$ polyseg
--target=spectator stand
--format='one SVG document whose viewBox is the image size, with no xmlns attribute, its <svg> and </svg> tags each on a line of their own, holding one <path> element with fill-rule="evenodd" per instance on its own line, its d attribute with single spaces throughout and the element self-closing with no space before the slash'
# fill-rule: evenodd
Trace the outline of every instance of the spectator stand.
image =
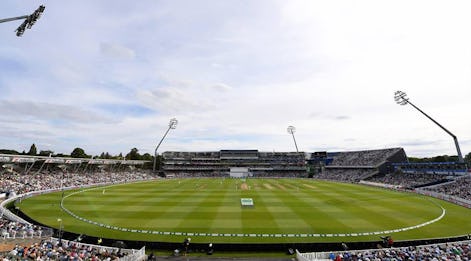
<svg viewBox="0 0 471 261">
<path fill-rule="evenodd" d="M 297 260 L 302 261 L 339 260 L 349 261 L 350 260 L 469 260 L 471 257 L 471 241 L 467 240 L 457 242 L 423 245 L 412 247 L 396 247 L 361 250 L 334 251 L 332 252 L 319 252 L 301 253 L 296 249 L 296 256 Z"/>
<path fill-rule="evenodd" d="M 6 253 L 0 253 L 1 260 L 86 260 L 97 261 L 101 260 L 126 261 L 142 261 L 147 260 L 144 247 L 138 250 L 103 246 L 99 245 L 87 244 L 79 242 L 53 238 L 42 240 L 42 241 L 27 245 L 15 245 L 12 250 Z"/>
<path fill-rule="evenodd" d="M 313 176 L 314 178 L 331 180 L 345 182 L 355 183 L 368 178 L 376 176 L 376 175 L 386 173 L 390 167 L 391 163 L 396 162 L 404 162 L 407 158 L 403 148 L 391 148 L 389 149 L 371 150 L 359 151 L 337 152 L 327 153 L 326 159 L 330 159 L 321 172 Z"/>
<path fill-rule="evenodd" d="M 83 177 L 88 175 L 78 173 L 72 177 L 65 177 L 63 181 L 49 183 L 52 188 L 44 189 L 45 186 L 30 187 L 31 191 L 16 196 L 14 192 L 9 194 L 11 197 L 5 200 L 0 203 L 0 214 L 1 216 L 0 223 L 2 235 L 0 240 L 21 239 L 44 239 L 53 235 L 53 229 L 34 225 L 11 212 L 6 206 L 17 200 L 21 200 L 34 195 L 57 191 L 96 186 L 99 185 L 106 185 L 124 183 L 128 183 L 131 181 L 140 181 L 154 178 L 145 174 L 128 173 L 118 174 L 110 173 L 104 176 L 106 178 L 90 179 Z M 130 250 L 129 255 L 123 256 L 118 259 L 123 261 L 134 260 L 146 260 L 144 248 L 140 250 Z M 20 178 L 24 183 L 41 184 L 34 179 L 42 180 L 43 175 L 37 173 L 26 175 L 14 174 L 16 178 Z M 24 249 L 18 245 L 12 251 L 14 256 L 19 252 L 23 253 Z M 62 173 L 49 173 L 53 178 L 62 176 Z M 87 183 L 83 185 L 75 181 L 77 180 Z M 95 248 L 106 249 L 104 246 L 97 246 Z M 63 184 L 71 186 L 60 188 Z M 36 250 L 36 255 L 41 250 Z M 16 184 L 20 185 L 23 183 L 19 182 Z M 104 181 L 102 182 L 92 182 L 94 181 Z M 15 190 L 15 185 L 11 187 Z M 27 242 L 23 240 L 22 243 Z M 41 251 L 45 251 L 43 248 Z"/>
</svg>

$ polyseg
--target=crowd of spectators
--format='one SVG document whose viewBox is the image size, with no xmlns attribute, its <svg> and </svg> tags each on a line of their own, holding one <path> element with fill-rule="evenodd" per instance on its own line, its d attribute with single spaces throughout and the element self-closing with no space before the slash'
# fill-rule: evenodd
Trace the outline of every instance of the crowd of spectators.
<svg viewBox="0 0 471 261">
<path fill-rule="evenodd" d="M 7 239 L 14 238 L 12 239 L 21 238 L 26 238 L 41 237 L 43 234 L 43 228 L 32 224 L 25 224 L 9 220 L 2 217 L 0 220 L 0 231 L 2 239 Z"/>
<path fill-rule="evenodd" d="M 345 182 L 358 182 L 361 180 L 369 178 L 377 173 L 376 167 L 391 157 L 402 151 L 402 148 L 391 148 L 393 149 L 370 150 L 360 151 L 340 152 L 330 155 L 333 161 L 320 172 L 314 175 L 314 178 L 331 180 Z"/>
<path fill-rule="evenodd" d="M 391 148 L 393 149 L 370 150 L 361 151 L 341 152 L 336 153 L 333 157 L 333 162 L 332 160 L 331 166 L 369 166 L 371 167 L 376 166 L 385 161 L 390 157 L 402 150 L 401 148 Z"/>
<path fill-rule="evenodd" d="M 278 170 L 276 171 L 253 171 L 252 173 L 252 177 L 257 178 L 305 178 L 307 177 L 307 173 L 304 169 L 304 171 L 294 170 Z"/>
<path fill-rule="evenodd" d="M 446 182 L 446 176 L 438 174 L 416 173 L 399 173 L 393 172 L 395 173 L 389 173 L 382 176 L 374 176 L 366 180 L 372 182 L 381 183 L 393 185 L 397 185 L 406 188 L 413 188 L 427 184 L 436 183 L 441 181 Z"/>
<path fill-rule="evenodd" d="M 307 177 L 307 173 L 305 169 L 301 169 L 297 169 L 275 170 L 264 171 L 260 170 L 249 171 L 248 177 L 259 178 L 303 178 Z M 230 171 L 206 171 L 186 170 L 182 170 L 176 171 L 167 171 L 166 173 L 169 177 L 182 178 L 198 178 L 202 177 L 213 178 L 226 178 L 230 177 Z"/>
<path fill-rule="evenodd" d="M 64 172 L 61 170 L 55 170 L 53 171 L 47 171 L 35 172 L 28 174 L 22 174 L 15 172 L 10 172 L 6 171 L 0 174 L 0 190 L 3 192 L 21 194 L 33 191 L 36 191 L 48 189 L 55 189 L 63 187 L 87 185 L 99 183 L 107 183 L 124 182 L 149 179 L 153 177 L 150 173 L 142 171 L 128 172 L 110 172 L 88 173 L 72 173 Z"/>
<path fill-rule="evenodd" d="M 116 260 L 127 255 L 127 252 L 118 249 L 115 251 L 109 251 L 109 248 L 101 247 L 97 245 L 86 245 L 75 242 L 63 240 L 54 242 L 50 240 L 43 240 L 40 242 L 25 246 L 17 245 L 9 252 L 0 257 L 0 260 L 45 260 L 43 261 L 52 260 L 75 260 L 79 261 L 84 260 L 97 261 L 110 260 Z"/>
<path fill-rule="evenodd" d="M 441 186 L 436 186 L 426 189 L 433 191 L 461 198 L 468 200 L 471 200 L 471 176 L 466 176 L 466 177 L 455 180 L 454 182 L 445 184 Z"/>
<path fill-rule="evenodd" d="M 384 260 L 391 261 L 395 260 L 399 261 L 418 260 L 428 260 L 432 261 L 447 260 L 471 260 L 471 242 L 467 241 L 460 242 L 437 245 L 428 245 L 413 247 L 414 246 L 397 248 L 382 248 L 370 250 L 347 251 L 338 253 L 333 253 L 327 254 L 330 260 L 341 261 L 339 260 L 348 261 L 356 261 L 365 260 L 363 261 Z"/>
<path fill-rule="evenodd" d="M 0 177 L 0 191 L 10 195 L 50 189 L 58 189 L 62 187 L 68 187 L 79 186 L 103 183 L 113 183 L 143 180 L 154 178 L 154 176 L 148 172 L 143 171 L 125 172 L 73 173 L 58 169 L 51 171 L 33 172 L 29 174 L 21 174 L 15 171 L 2 171 Z M 60 244 L 49 241 L 43 241 L 39 244 L 35 244 L 30 246 L 24 246 L 16 245 L 12 251 L 0 258 L 0 260 L 108 260 L 118 260 L 122 253 L 113 253 L 105 251 L 101 248 L 85 247 L 78 248 L 73 244 Z M 26 224 L 6 219 L 0 212 L 0 231 L 1 235 L 0 240 L 6 239 L 41 238 L 41 236 L 46 236 L 42 227 L 31 224 Z"/>
<path fill-rule="evenodd" d="M 329 167 L 324 169 L 325 170 L 315 175 L 314 174 L 314 178 L 319 179 L 324 179 L 336 181 L 347 182 L 351 183 L 360 181 L 363 177 L 372 175 L 377 171 L 373 169 L 363 168 L 333 168 Z"/>
<path fill-rule="evenodd" d="M 259 152 L 259 157 L 258 164 L 263 164 L 271 166 L 304 166 L 305 164 L 306 155 L 304 153 L 290 152 Z"/>
<path fill-rule="evenodd" d="M 259 152 L 255 150 L 233 150 L 227 151 L 226 150 L 215 152 L 163 152 L 163 171 L 167 174 L 171 174 L 177 177 L 222 177 L 227 176 L 231 167 L 246 167 L 250 169 L 254 169 L 253 176 L 274 177 L 306 177 L 305 153 L 283 152 Z"/>
<path fill-rule="evenodd" d="M 222 178 L 225 177 L 229 177 L 229 172 L 224 173 L 213 171 L 214 172 L 198 171 L 173 171 L 165 174 L 168 174 L 170 178 L 171 177 L 180 178 L 194 178 L 192 177 L 199 178 L 201 177 L 206 178 L 214 178 L 218 177 Z"/>
</svg>

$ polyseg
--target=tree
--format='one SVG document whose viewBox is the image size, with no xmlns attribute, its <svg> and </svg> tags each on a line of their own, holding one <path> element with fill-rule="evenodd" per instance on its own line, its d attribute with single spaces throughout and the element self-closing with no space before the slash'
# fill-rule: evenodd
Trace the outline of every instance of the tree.
<svg viewBox="0 0 471 261">
<path fill-rule="evenodd" d="M 88 156 L 84 151 L 82 148 L 78 148 L 78 147 L 74 149 L 71 154 L 71 157 L 76 158 L 87 158 Z"/>
<path fill-rule="evenodd" d="M 471 152 L 469 152 L 465 157 L 465 162 L 471 163 Z"/>
<path fill-rule="evenodd" d="M 0 149 L 0 154 L 15 154 L 15 155 L 19 154 L 19 152 L 15 150 L 4 149 Z"/>
<path fill-rule="evenodd" d="M 112 155 L 111 156 L 108 152 L 104 153 L 106 152 L 102 152 L 99 157 L 101 159 L 111 159 L 113 158 Z"/>
<path fill-rule="evenodd" d="M 30 148 L 29 152 L 26 154 L 31 155 L 37 155 L 37 149 L 35 144 L 33 143 Z"/>
<path fill-rule="evenodd" d="M 447 162 L 448 156 L 446 155 L 441 155 L 439 156 L 435 156 L 433 159 L 432 157 L 432 162 Z"/>
<path fill-rule="evenodd" d="M 408 161 L 411 163 L 417 163 L 424 162 L 424 159 L 422 158 L 412 157 L 408 157 Z"/>
<path fill-rule="evenodd" d="M 129 160 L 139 160 L 141 159 L 141 155 L 138 153 L 138 149 L 137 148 L 133 148 L 126 156 L 126 159 Z"/>
<path fill-rule="evenodd" d="M 152 161 L 153 161 L 153 156 L 148 153 L 146 153 L 141 156 L 141 160 Z"/>
</svg>

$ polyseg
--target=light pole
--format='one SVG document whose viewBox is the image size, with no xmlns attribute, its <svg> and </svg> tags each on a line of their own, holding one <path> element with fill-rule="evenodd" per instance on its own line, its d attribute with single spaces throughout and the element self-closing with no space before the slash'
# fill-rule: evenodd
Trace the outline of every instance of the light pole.
<svg viewBox="0 0 471 261">
<path fill-rule="evenodd" d="M 428 115 L 408 100 L 410 99 L 406 97 L 408 95 L 404 92 L 400 91 L 396 91 L 394 99 L 399 105 L 405 105 L 409 104 L 412 106 L 432 121 L 451 136 L 453 138 L 457 152 L 458 156 L 458 162 L 463 163 L 464 161 L 459 145 L 456 135 L 455 135 L 448 130 Z"/>
<path fill-rule="evenodd" d="M 31 29 L 31 28 L 41 16 L 45 9 L 45 6 L 41 5 L 30 15 L 27 15 L 15 17 L 10 18 L 0 19 L 0 23 L 8 22 L 18 20 L 25 19 L 23 23 L 15 30 L 18 37 L 22 36 L 25 30 L 27 29 Z"/>
<path fill-rule="evenodd" d="M 176 118 L 171 118 L 168 125 L 168 128 L 165 133 L 164 135 L 158 144 L 155 149 L 154 158 L 153 167 L 153 171 L 155 174 L 156 169 L 157 151 L 159 147 L 167 135 L 170 130 L 171 129 L 175 129 L 177 125 L 178 121 Z"/>
<path fill-rule="evenodd" d="M 295 138 L 294 133 L 296 132 L 296 128 L 293 126 L 288 126 L 287 131 L 288 133 L 292 135 L 293 139 L 296 149 L 297 152 L 299 153 L 297 144 Z"/>
<path fill-rule="evenodd" d="M 59 218 L 57 220 L 59 223 L 59 244 L 63 243 L 61 241 L 62 237 L 62 233 L 63 225 L 62 220 L 63 219 Z"/>
</svg>

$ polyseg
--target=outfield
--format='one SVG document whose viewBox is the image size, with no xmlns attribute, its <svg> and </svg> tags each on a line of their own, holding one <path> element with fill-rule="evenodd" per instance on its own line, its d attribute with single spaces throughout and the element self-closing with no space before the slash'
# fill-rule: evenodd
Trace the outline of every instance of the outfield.
<svg viewBox="0 0 471 261">
<path fill-rule="evenodd" d="M 395 240 L 405 240 L 457 236 L 471 233 L 471 210 L 442 201 L 409 193 L 403 193 L 365 186 L 306 179 L 238 179 L 203 178 L 199 179 L 167 179 L 65 192 L 63 206 L 75 216 L 69 214 L 60 208 L 61 193 L 53 193 L 26 199 L 18 204 L 22 212 L 41 223 L 56 228 L 62 223 L 64 230 L 72 232 L 100 237 L 119 239 L 149 241 L 181 242 L 184 237 L 191 237 L 193 242 L 258 243 L 368 241 L 377 241 L 380 235 L 392 235 Z M 241 206 L 241 198 L 252 198 L 254 206 Z"/>
</svg>

